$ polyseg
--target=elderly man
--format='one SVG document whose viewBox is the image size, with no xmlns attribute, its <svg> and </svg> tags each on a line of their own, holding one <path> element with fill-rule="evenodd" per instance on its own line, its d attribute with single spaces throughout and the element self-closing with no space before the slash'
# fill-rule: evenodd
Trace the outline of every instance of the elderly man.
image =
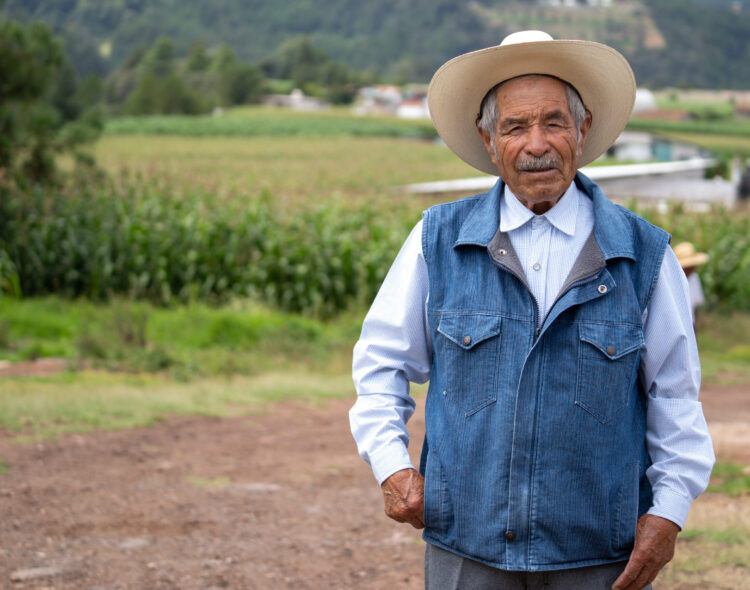
<svg viewBox="0 0 750 590">
<path fill-rule="evenodd" d="M 685 277 L 670 247 L 667 233 L 606 199 L 600 188 L 576 169 L 603 153 L 625 126 L 634 103 L 635 83 L 628 62 L 612 48 L 592 42 L 553 40 L 543 32 L 525 31 L 506 38 L 501 45 L 457 57 L 437 70 L 427 96 L 433 121 L 444 142 L 468 164 L 501 177 L 489 193 L 430 208 L 405 242 L 366 318 L 354 354 L 354 378 L 359 396 L 349 416 L 359 451 L 381 485 L 388 517 L 424 530 L 426 588 L 517 589 L 525 588 L 634 590 L 647 587 L 673 555 L 677 533 L 684 524 L 691 502 L 705 489 L 715 457 L 698 397 L 700 371 Z M 415 409 L 408 383 L 428 381 L 426 433 L 418 472 L 409 460 L 406 423 Z"/>
</svg>

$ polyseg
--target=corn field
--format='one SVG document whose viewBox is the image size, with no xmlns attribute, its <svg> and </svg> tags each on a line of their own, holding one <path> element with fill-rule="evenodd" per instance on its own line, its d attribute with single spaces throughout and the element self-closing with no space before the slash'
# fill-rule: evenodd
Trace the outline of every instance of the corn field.
<svg viewBox="0 0 750 590">
<path fill-rule="evenodd" d="M 291 216 L 276 208 L 268 192 L 236 205 L 223 201 L 219 204 L 209 193 L 170 194 L 162 187 L 141 180 L 122 186 L 101 178 L 73 183 L 62 190 L 3 186 L 0 207 L 0 286 L 5 293 L 25 297 L 49 294 L 104 300 L 116 295 L 166 304 L 193 301 L 221 302 L 232 297 L 252 297 L 281 309 L 325 317 L 373 298 L 399 246 L 415 221 L 391 211 L 390 215 L 364 204 L 354 208 L 329 202 Z"/>
<path fill-rule="evenodd" d="M 52 294 L 100 300 L 123 296 L 164 305 L 194 301 L 220 303 L 234 297 L 255 299 L 279 309 L 327 318 L 356 305 L 367 305 L 373 298 L 403 240 L 419 217 L 413 206 L 378 205 L 376 200 L 352 203 L 334 199 L 293 212 L 284 211 L 267 191 L 252 198 L 218 199 L 209 192 L 182 193 L 166 184 L 138 178 L 117 182 L 102 175 L 79 178 L 59 188 L 23 187 L 6 183 L 0 186 L 0 293 L 22 297 Z M 647 210 L 639 212 L 673 234 L 673 243 L 688 239 L 712 257 L 699 269 L 709 308 L 750 311 L 750 213 L 718 209 L 699 215 L 675 206 L 666 215 Z"/>
</svg>

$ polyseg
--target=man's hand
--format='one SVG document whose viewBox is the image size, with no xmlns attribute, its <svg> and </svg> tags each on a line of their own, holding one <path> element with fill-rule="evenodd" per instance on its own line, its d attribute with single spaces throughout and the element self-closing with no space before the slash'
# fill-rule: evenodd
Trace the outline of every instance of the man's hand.
<svg viewBox="0 0 750 590">
<path fill-rule="evenodd" d="M 661 568 L 673 558 L 677 535 L 680 529 L 676 524 L 666 519 L 649 514 L 645 514 L 638 519 L 634 548 L 626 568 L 612 586 L 612 590 L 640 590 L 652 582 L 656 577 Z"/>
<path fill-rule="evenodd" d="M 423 516 L 424 508 L 424 479 L 416 469 L 404 469 L 393 474 L 382 483 L 381 487 L 384 496 L 385 512 L 387 516 L 399 522 L 407 522 L 417 529 L 424 528 Z"/>
</svg>

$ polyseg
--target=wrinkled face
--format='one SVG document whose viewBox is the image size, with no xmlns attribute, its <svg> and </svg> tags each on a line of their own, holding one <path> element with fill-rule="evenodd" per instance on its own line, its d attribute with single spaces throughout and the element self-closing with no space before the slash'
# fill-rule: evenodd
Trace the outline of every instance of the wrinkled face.
<svg viewBox="0 0 750 590">
<path fill-rule="evenodd" d="M 514 194 L 529 208 L 541 214 L 554 205 L 573 181 L 577 167 L 577 161 L 582 151 L 591 123 L 591 115 L 587 113 L 580 125 L 580 136 L 569 108 L 564 85 L 561 81 L 548 77 L 526 77 L 510 80 L 499 87 L 497 92 L 498 110 L 499 115 L 493 141 L 491 135 L 478 129 L 490 156 L 500 175 Z"/>
</svg>

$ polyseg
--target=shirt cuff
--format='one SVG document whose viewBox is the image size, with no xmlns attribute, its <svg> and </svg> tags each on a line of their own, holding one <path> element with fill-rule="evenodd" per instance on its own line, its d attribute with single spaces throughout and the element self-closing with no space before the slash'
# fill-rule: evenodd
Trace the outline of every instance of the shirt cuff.
<svg viewBox="0 0 750 590">
<path fill-rule="evenodd" d="M 412 469 L 414 467 L 405 445 L 399 442 L 395 442 L 383 447 L 368 456 L 369 461 L 375 477 L 380 485 L 395 472 L 405 469 Z"/>
<path fill-rule="evenodd" d="M 689 510 L 691 504 L 691 500 L 683 495 L 667 488 L 654 490 L 653 506 L 648 511 L 649 514 L 667 519 L 673 522 L 683 529 Z"/>
</svg>

